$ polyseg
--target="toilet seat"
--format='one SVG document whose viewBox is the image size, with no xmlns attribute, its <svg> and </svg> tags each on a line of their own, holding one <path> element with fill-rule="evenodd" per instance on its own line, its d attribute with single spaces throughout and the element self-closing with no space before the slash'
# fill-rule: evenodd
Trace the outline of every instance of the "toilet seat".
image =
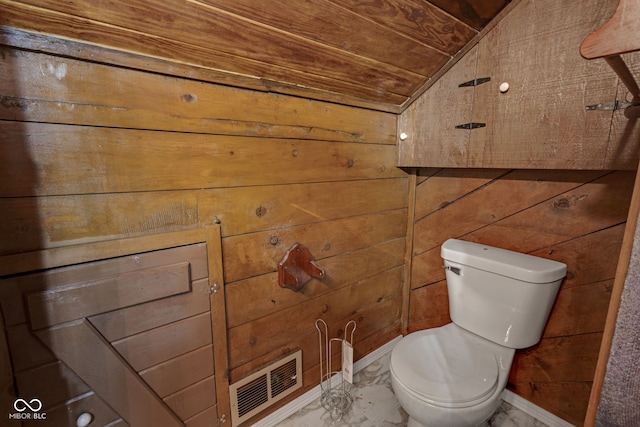
<svg viewBox="0 0 640 427">
<path fill-rule="evenodd" d="M 411 333 L 397 344 L 392 353 L 390 367 L 397 380 L 418 398 L 437 406 L 454 408 L 472 406 L 480 403 L 489 398 L 497 387 L 499 369 L 496 357 L 484 340 L 450 323 L 444 327 Z"/>
</svg>

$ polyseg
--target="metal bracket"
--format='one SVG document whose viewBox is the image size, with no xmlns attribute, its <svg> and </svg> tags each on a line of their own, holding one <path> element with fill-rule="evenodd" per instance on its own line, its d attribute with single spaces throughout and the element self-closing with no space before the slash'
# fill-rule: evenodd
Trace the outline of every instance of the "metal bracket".
<svg viewBox="0 0 640 427">
<path fill-rule="evenodd" d="M 484 127 L 486 126 L 486 123 L 469 122 L 471 123 L 467 123 L 455 126 L 456 129 L 474 129 Z"/>
<path fill-rule="evenodd" d="M 483 78 L 478 78 L 459 84 L 459 87 L 468 87 L 477 86 L 483 83 L 489 82 L 491 79 L 490 77 L 487 77 Z"/>
<path fill-rule="evenodd" d="M 613 111 L 621 109 L 629 108 L 630 107 L 637 106 L 640 104 L 636 104 L 626 101 L 616 100 L 615 102 L 607 103 L 602 103 L 589 105 L 584 108 L 588 111 L 595 110 L 606 110 Z"/>
</svg>

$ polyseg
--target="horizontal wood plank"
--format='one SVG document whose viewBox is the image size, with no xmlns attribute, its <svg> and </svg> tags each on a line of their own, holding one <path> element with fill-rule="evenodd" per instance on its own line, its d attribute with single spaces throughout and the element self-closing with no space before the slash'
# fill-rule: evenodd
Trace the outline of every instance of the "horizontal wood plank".
<svg viewBox="0 0 640 427">
<path fill-rule="evenodd" d="M 625 228 L 625 224 L 620 224 L 595 232 L 537 251 L 531 252 L 532 255 L 555 259 L 568 265 L 567 274 L 563 287 L 578 286 L 613 279 L 616 273 L 616 262 L 611 262 L 618 259 Z"/>
<path fill-rule="evenodd" d="M 186 427 L 218 427 L 219 423 L 217 415 L 217 406 L 215 405 L 210 407 L 188 419 L 184 421 Z"/>
<path fill-rule="evenodd" d="M 588 333 L 562 337 L 544 338 L 535 346 L 517 353 L 514 362 L 509 381 L 513 383 L 520 383 L 525 381 L 540 382 L 588 382 L 592 381 L 598 356 L 602 333 Z"/>
<path fill-rule="evenodd" d="M 190 291 L 189 263 L 180 263 L 121 275 L 111 278 L 67 285 L 53 290 L 30 294 L 26 297 L 31 327 L 37 329 L 75 320 L 93 315 L 179 294 Z"/>
<path fill-rule="evenodd" d="M 356 321 L 357 327 L 354 337 L 355 342 L 354 355 L 356 360 L 390 340 L 400 335 L 400 324 L 399 320 L 402 298 L 398 295 L 373 306 L 358 310 L 344 318 L 334 317 L 326 314 L 321 317 L 327 321 L 330 337 L 344 337 L 344 327 L 346 323 L 352 320 Z M 313 384 L 319 384 L 319 359 L 318 334 L 315 328 L 315 318 L 309 322 L 310 326 L 303 334 L 293 336 L 289 343 L 282 346 L 273 348 L 269 352 L 254 358 L 250 361 L 239 366 L 233 366 L 230 372 L 231 383 L 236 381 L 255 370 L 261 368 L 275 360 L 301 348 L 303 354 L 303 371 L 315 372 L 310 382 L 303 381 L 303 387 Z"/>
<path fill-rule="evenodd" d="M 405 236 L 406 232 L 406 209 L 386 212 L 303 225 L 289 228 L 229 237 L 223 240 L 225 282 L 231 282 L 277 270 L 278 264 L 287 250 L 297 242 L 305 244 L 321 266 L 321 259 Z"/>
<path fill-rule="evenodd" d="M 407 176 L 389 179 L 368 179 L 353 181 L 339 181 L 282 185 L 213 189 L 204 191 L 199 201 L 200 213 L 202 221 L 215 217 L 221 221 L 223 236 L 235 235 L 288 227 L 353 216 L 404 208 L 407 206 L 408 181 Z"/>
<path fill-rule="evenodd" d="M 46 364 L 56 362 L 56 357 L 37 337 L 32 334 L 27 323 L 7 327 L 6 334 L 14 373 Z"/>
<path fill-rule="evenodd" d="M 0 172 L 0 180 L 6 182 L 0 196 L 7 197 L 187 189 L 310 182 L 321 181 L 370 179 L 400 177 L 405 174 L 393 165 L 394 146 L 368 144 L 256 138 L 99 128 L 29 123 L 3 122 L 1 126 L 0 141 L 7 167 Z"/>
<path fill-rule="evenodd" d="M 227 314 L 229 327 L 233 327 L 276 312 L 316 297 L 347 286 L 365 278 L 381 274 L 386 270 L 401 266 L 404 241 L 399 239 L 322 260 L 322 264 L 328 274 L 321 280 L 312 280 L 305 286 L 301 292 L 293 292 L 279 287 L 277 273 L 270 273 L 226 285 Z M 399 272 L 390 273 L 399 281 Z"/>
<path fill-rule="evenodd" d="M 506 173 L 506 170 L 486 169 L 442 169 L 429 177 L 417 186 L 416 191 L 416 197 L 415 218 L 418 220 L 440 209 L 479 188 Z"/>
<path fill-rule="evenodd" d="M 216 404 L 215 395 L 215 384 L 214 377 L 211 376 L 171 395 L 164 398 L 165 403 L 184 421 L 190 418 Z"/>
<path fill-rule="evenodd" d="M 16 198 L 4 199 L 2 203 L 7 208 L 0 211 L 0 233 L 7 238 L 0 241 L 0 254 L 103 240 L 135 237 L 150 234 L 188 229 L 220 221 L 225 236 L 266 230 L 407 207 L 407 178 L 402 178 L 265 186 L 239 187 L 204 190 L 172 191 L 86 195 L 70 195 L 66 197 Z M 363 199 L 361 194 L 370 194 L 371 198 Z"/>
<path fill-rule="evenodd" d="M 523 209 L 523 202 L 529 206 L 542 202 L 579 186 L 586 181 L 594 179 L 603 173 L 579 171 L 575 172 L 557 171 L 538 171 L 516 170 L 484 187 L 479 191 L 471 193 L 456 203 L 434 213 L 416 224 L 414 243 L 414 253 L 420 253 L 440 245 L 449 237 L 458 237 L 469 233 L 517 213 Z M 445 222 L 448 227 L 441 227 Z"/>
<path fill-rule="evenodd" d="M 285 7 L 277 7 L 252 0 L 235 1 L 231 3 L 219 0 L 201 0 L 202 2 L 275 28 L 345 51 L 369 58 L 425 76 L 431 76 L 442 63 L 448 59 L 449 53 L 457 51 L 464 42 L 462 38 L 455 38 L 454 32 L 459 31 L 468 36 L 474 33 L 468 31 L 462 26 L 454 24 L 452 31 L 448 31 L 450 23 L 454 22 L 453 18 L 432 21 L 433 26 L 440 24 L 440 28 L 431 30 L 442 33 L 441 37 L 433 38 L 435 42 L 430 46 L 403 35 L 389 28 L 380 25 L 372 26 L 369 17 L 351 13 L 344 9 L 343 4 L 335 4 L 325 0 L 289 1 Z M 429 13 L 435 10 L 426 4 Z M 415 61 L 415 57 L 421 57 L 423 61 Z M 397 55 L 400 50 L 403 54 Z"/>
<path fill-rule="evenodd" d="M 14 253 L 61 246 L 79 245 L 100 240 L 114 240 L 195 228 L 198 227 L 198 195 L 197 191 L 187 192 L 168 191 L 170 192 L 125 193 L 98 195 L 75 195 L 64 198 L 54 197 L 35 198 L 31 197 L 3 199 L 2 203 L 7 208 L 0 211 L 0 233 L 7 238 L 0 241 L 0 253 Z"/>
<path fill-rule="evenodd" d="M 43 403 L 46 414 L 46 420 L 35 420 L 27 421 L 22 424 L 26 427 L 36 427 L 45 423 L 58 426 L 62 426 L 75 425 L 79 416 L 87 412 L 93 415 L 92 422 L 98 425 L 113 427 L 130 427 L 106 402 L 93 392 L 89 392 L 70 400 L 64 405 L 57 406 L 49 409 L 46 403 Z"/>
<path fill-rule="evenodd" d="M 180 426 L 180 422 L 175 416 L 111 347 L 89 323 L 84 320 L 60 326 L 38 330 L 37 335 L 55 353 L 57 357 L 74 371 L 120 415 L 132 425 L 143 425 L 147 423 L 166 426 Z M 100 369 L 95 368 L 100 365 Z M 122 392 L 127 389 L 127 393 Z"/>
<path fill-rule="evenodd" d="M 113 346 L 137 372 L 211 343 L 211 320 L 209 312 L 176 322 L 119 340 L 112 342 Z"/>
<path fill-rule="evenodd" d="M 396 134 L 395 115 L 363 109 L 355 109 L 335 104 L 265 93 L 121 68 L 0 46 L 0 74 L 21 76 L 27 81 L 39 81 L 34 85 L 15 85 L 12 78 L 0 80 L 0 118 L 7 120 L 18 120 L 100 126 L 252 136 L 395 144 Z M 232 99 L 243 108 L 228 108 L 228 99 Z"/>
<path fill-rule="evenodd" d="M 47 363 L 21 372 L 17 372 L 15 376 L 16 380 L 16 384 L 20 394 L 24 396 L 37 396 L 47 408 L 51 408 L 91 391 L 89 387 L 72 371 L 63 363 L 56 361 L 57 362 Z"/>
<path fill-rule="evenodd" d="M 421 42 L 430 44 L 444 52 L 451 55 L 457 51 L 476 34 L 474 30 L 429 2 L 425 2 L 418 0 L 409 0 L 400 3 L 392 0 L 384 0 L 376 2 L 363 2 L 356 0 L 344 0 L 340 1 L 330 0 L 347 8 L 358 14 L 388 26 L 401 33 Z"/>
<path fill-rule="evenodd" d="M 377 275 L 370 278 L 328 294 L 319 296 L 308 301 L 279 311 L 274 314 L 229 329 L 229 356 L 233 367 L 243 364 L 284 345 L 290 340 L 289 336 L 295 336 L 314 331 L 314 323 L 316 319 L 329 316 L 334 319 L 343 319 L 356 312 L 375 306 L 390 298 L 398 297 L 401 291 L 402 282 L 392 283 L 380 279 L 387 277 L 383 275 Z"/>
<path fill-rule="evenodd" d="M 145 8 L 135 10 L 135 6 L 124 2 L 111 8 L 102 7 L 79 1 L 75 4 L 57 5 L 43 4 L 43 8 L 2 0 L 3 15 L 2 24 L 13 27 L 50 33 L 74 39 L 101 44 L 174 60 L 277 81 L 290 82 L 293 78 L 299 84 L 337 91 L 335 87 L 351 87 L 351 94 L 378 101 L 398 100 L 396 95 L 406 96 L 424 81 L 419 75 L 374 61 L 278 32 L 265 33 L 264 27 L 239 19 L 233 15 L 202 7 L 195 1 L 187 7 L 177 2 L 163 4 L 146 1 Z M 158 25 L 158 15 L 174 18 L 172 37 L 165 37 L 166 25 Z M 266 36 L 269 41 L 269 50 L 261 47 Z M 362 84 L 361 76 L 367 76 L 368 84 Z M 377 95 L 370 87 L 382 88 Z M 291 75 L 288 79 L 283 77 L 288 70 Z"/>
<path fill-rule="evenodd" d="M 108 312 L 90 317 L 89 320 L 108 341 L 114 341 L 170 323 L 210 311 L 209 303 L 210 287 L 208 279 L 202 279 L 191 283 L 190 292 Z"/>
<path fill-rule="evenodd" d="M 75 245 L 0 256 L 0 276 L 26 272 L 42 269 L 48 269 L 92 261 L 124 256 L 134 253 L 138 253 L 187 245 L 204 241 L 203 229 L 192 229 L 179 232 L 171 232 L 160 234 L 155 234 L 128 239 L 106 240 L 83 245 Z M 199 268 L 206 267 L 201 258 L 195 257 L 192 264 L 194 275 Z M 140 259 L 130 255 L 130 262 Z M 5 289 L 0 288 L 0 293 Z"/>
<path fill-rule="evenodd" d="M 205 244 L 195 244 L 162 250 L 156 250 L 173 245 L 179 245 L 195 241 L 203 241 L 201 230 L 194 230 L 179 234 L 169 234 L 149 236 L 142 238 L 71 247 L 58 248 L 61 253 L 61 263 L 64 267 L 47 271 L 10 277 L 0 281 L 0 300 L 7 325 L 14 325 L 26 321 L 22 294 L 52 291 L 71 283 L 108 279 L 121 274 L 128 275 L 140 270 L 158 268 L 171 263 L 189 262 L 191 280 L 197 280 L 207 277 L 207 253 Z M 74 261 L 86 263 L 80 266 L 72 265 Z M 93 262 L 96 258 L 115 258 Z M 35 264 L 31 269 L 38 270 L 40 264 Z"/>
<path fill-rule="evenodd" d="M 144 379 L 159 396 L 164 398 L 186 387 L 214 374 L 213 357 L 212 345 L 207 345 L 152 367 L 139 372 L 140 376 Z"/>
</svg>

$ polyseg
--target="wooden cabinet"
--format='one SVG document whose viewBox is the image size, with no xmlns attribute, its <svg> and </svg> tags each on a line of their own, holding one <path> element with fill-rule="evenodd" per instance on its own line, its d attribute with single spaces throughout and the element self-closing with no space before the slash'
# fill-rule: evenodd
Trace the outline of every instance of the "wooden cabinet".
<svg viewBox="0 0 640 427">
<path fill-rule="evenodd" d="M 579 47 L 584 37 L 611 14 L 611 6 L 595 0 L 573 3 L 523 0 L 447 73 L 400 115 L 398 130 L 408 136 L 398 143 L 398 166 L 575 169 L 636 169 L 640 142 L 639 124 L 624 117 L 624 111 L 607 109 L 590 111 L 585 107 L 597 104 L 612 104 L 618 99 L 624 100 L 627 93 L 615 74 L 604 61 L 588 61 L 580 56 Z M 473 79 L 491 77 L 489 82 L 459 89 L 459 84 Z M 455 129 L 455 125 L 471 122 L 487 124 L 474 129 Z M 506 82 L 510 86 L 506 92 L 500 91 L 500 85 Z"/>
<path fill-rule="evenodd" d="M 398 131 L 406 133 L 407 138 L 398 142 L 398 166 L 440 166 L 463 167 L 467 165 L 471 132 L 454 128 L 460 124 L 470 120 L 473 116 L 474 87 L 459 88 L 459 84 L 475 78 L 477 45 L 469 52 L 406 110 L 399 116 Z"/>
<path fill-rule="evenodd" d="M 0 304 L 16 391 L 13 401 L 35 402 L 30 419 L 36 425 L 36 415 L 44 416 L 47 425 L 75 425 L 82 416 L 96 425 L 148 426 L 152 425 L 201 427 L 218 425 L 218 418 L 228 410 L 228 387 L 226 373 L 226 338 L 224 326 L 218 323 L 225 317 L 223 295 L 213 295 L 210 280 L 218 280 L 222 277 L 218 230 L 218 241 L 206 241 L 206 235 L 191 244 L 128 254 L 97 261 L 78 263 L 3 278 L 0 282 Z M 133 240 L 124 239 L 115 245 L 125 247 Z"/>
</svg>

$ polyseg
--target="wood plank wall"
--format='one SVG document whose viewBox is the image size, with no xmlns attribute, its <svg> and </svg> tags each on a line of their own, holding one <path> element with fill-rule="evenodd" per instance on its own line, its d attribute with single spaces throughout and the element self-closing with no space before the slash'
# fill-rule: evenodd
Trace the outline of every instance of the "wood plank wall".
<svg viewBox="0 0 640 427">
<path fill-rule="evenodd" d="M 528 400 L 575 425 L 582 425 L 586 410 L 632 191 L 635 171 L 556 171 L 475 169 L 421 169 L 416 190 L 415 214 L 409 319 L 409 330 L 414 331 L 443 325 L 450 322 L 447 291 L 439 252 L 441 243 L 450 238 L 458 238 L 514 250 L 564 262 L 568 267 L 568 274 L 562 286 L 540 343 L 528 349 L 517 352 L 507 388 Z"/>
<path fill-rule="evenodd" d="M 122 67 L 3 46 L 0 50 L 0 224 L 0 254 L 6 254 L 106 240 L 191 229 L 215 223 L 221 223 L 228 319 L 230 382 L 298 347 L 303 349 L 304 386 L 298 395 L 319 383 L 317 336 L 314 323 L 317 318 L 325 319 L 336 337 L 349 320 L 356 320 L 355 349 L 357 359 L 399 335 L 408 204 L 409 176 L 395 167 L 396 118 L 393 114 L 219 85 L 127 68 L 128 54 L 115 54 Z M 299 293 L 277 286 L 277 262 L 296 241 L 306 245 L 326 272 L 326 279 L 314 279 Z"/>
</svg>

